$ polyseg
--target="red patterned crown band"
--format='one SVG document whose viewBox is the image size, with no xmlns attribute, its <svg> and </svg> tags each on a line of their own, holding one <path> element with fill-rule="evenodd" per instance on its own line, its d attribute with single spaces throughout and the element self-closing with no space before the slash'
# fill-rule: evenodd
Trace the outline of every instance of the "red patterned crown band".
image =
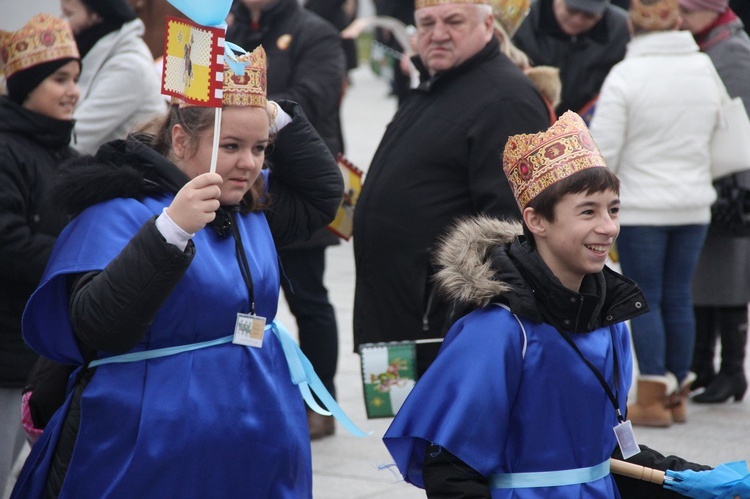
<svg viewBox="0 0 750 499">
<path fill-rule="evenodd" d="M 602 157 L 582 118 L 572 111 L 567 111 L 548 130 L 535 134 L 524 134 L 511 136 L 506 143 L 503 155 L 503 167 L 521 211 L 540 193 L 561 180 L 588 168 L 607 166 Z"/>
</svg>

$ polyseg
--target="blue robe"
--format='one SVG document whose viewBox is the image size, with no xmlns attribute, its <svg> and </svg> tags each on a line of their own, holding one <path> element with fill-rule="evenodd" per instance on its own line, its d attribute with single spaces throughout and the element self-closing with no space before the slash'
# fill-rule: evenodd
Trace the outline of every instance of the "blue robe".
<svg viewBox="0 0 750 499">
<path fill-rule="evenodd" d="M 427 443 L 440 445 L 483 475 L 564 470 L 591 467 L 608 460 L 616 445 L 613 428 L 617 423 L 616 412 L 599 381 L 575 351 L 552 326 L 521 319 L 526 332 L 526 345 L 521 327 L 514 316 L 504 308 L 491 305 L 466 315 L 451 328 L 436 360 L 416 385 L 384 436 L 384 441 L 406 481 L 424 488 L 422 470 Z M 613 334 L 615 339 L 620 373 L 617 389 L 620 409 L 624 414 L 628 392 L 632 379 L 632 361 L 629 335 L 624 323 L 590 332 L 571 336 L 584 355 L 602 374 L 614 393 Z M 493 489 L 492 498 L 611 498 L 620 496 L 610 474 L 603 478 L 589 483 L 543 488 Z"/>
<path fill-rule="evenodd" d="M 304 405 L 298 388 L 292 383 L 279 340 L 267 331 L 261 349 L 228 343 L 150 360 L 100 365 L 82 395 L 80 430 L 60 498 L 235 497 L 303 498 L 312 496 L 311 454 Z M 23 320 L 25 339 L 37 352 L 60 362 L 81 364 L 83 360 L 75 340 L 68 313 L 67 275 L 102 269 L 118 254 L 145 222 L 171 203 L 172 195 L 155 200 L 114 199 L 87 209 L 68 226 L 59 239 L 39 288 L 29 301 Z M 195 255 L 186 273 L 160 309 L 146 335 L 132 351 L 149 350 L 212 340 L 233 334 L 237 312 L 249 312 L 248 292 L 236 260 L 234 238 L 222 238 L 208 227 L 195 235 Z M 254 213 L 237 217 L 252 274 L 257 314 L 272 322 L 277 310 L 279 282 L 277 255 L 265 215 Z M 48 463 L 63 417 L 59 410 L 32 451 L 13 497 L 38 497 L 45 483 Z"/>
</svg>

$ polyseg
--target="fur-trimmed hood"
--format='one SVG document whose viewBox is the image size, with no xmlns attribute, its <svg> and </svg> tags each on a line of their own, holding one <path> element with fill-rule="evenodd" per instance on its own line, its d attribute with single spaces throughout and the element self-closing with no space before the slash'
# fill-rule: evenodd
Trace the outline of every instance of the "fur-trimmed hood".
<svg viewBox="0 0 750 499">
<path fill-rule="evenodd" d="M 454 302 L 457 310 L 465 312 L 497 302 L 507 304 L 512 312 L 536 322 L 546 322 L 560 329 L 578 333 L 590 332 L 600 327 L 624 321 L 648 311 L 644 296 L 635 283 L 605 266 L 602 272 L 585 276 L 578 292 L 565 288 L 523 236 L 521 223 L 502 221 L 484 216 L 460 220 L 440 242 L 434 256 L 434 262 L 438 268 L 435 279 L 439 292 L 449 300 Z"/>
<path fill-rule="evenodd" d="M 435 276 L 436 283 L 442 295 L 450 300 L 465 305 L 481 307 L 490 303 L 499 295 L 512 290 L 511 285 L 496 278 L 497 271 L 492 264 L 491 253 L 500 246 L 508 245 L 519 235 L 523 233 L 521 223 L 503 221 L 484 216 L 462 219 L 441 241 L 434 255 L 434 262 L 439 269 Z"/>
<path fill-rule="evenodd" d="M 62 165 L 59 176 L 56 180 L 52 192 L 54 202 L 69 215 L 75 216 L 88 207 L 118 197 L 141 199 L 148 196 L 155 196 L 170 192 L 175 194 L 188 180 L 187 176 L 162 155 L 148 145 L 149 137 L 145 135 L 131 135 L 125 140 L 117 140 L 104 144 L 95 154 L 78 157 Z"/>
</svg>

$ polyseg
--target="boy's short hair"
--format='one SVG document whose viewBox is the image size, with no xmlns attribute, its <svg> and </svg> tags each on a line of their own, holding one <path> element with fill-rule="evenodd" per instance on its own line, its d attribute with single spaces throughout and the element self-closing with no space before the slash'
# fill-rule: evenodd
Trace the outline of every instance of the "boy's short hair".
<svg viewBox="0 0 750 499">
<path fill-rule="evenodd" d="M 528 203 L 527 207 L 534 209 L 536 213 L 546 220 L 554 223 L 555 217 L 555 208 L 559 201 L 567 194 L 576 194 L 584 192 L 589 194 L 607 191 L 612 191 L 619 195 L 620 185 L 619 179 L 608 167 L 597 167 L 583 170 L 563 179 L 544 190 Z M 525 238 L 534 245 L 534 237 L 524 223 L 523 228 Z"/>
</svg>

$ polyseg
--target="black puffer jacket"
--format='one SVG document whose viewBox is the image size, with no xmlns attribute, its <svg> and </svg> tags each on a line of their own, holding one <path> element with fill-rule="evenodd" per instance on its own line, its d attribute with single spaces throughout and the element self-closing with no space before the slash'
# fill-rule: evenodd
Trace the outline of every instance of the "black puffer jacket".
<svg viewBox="0 0 750 499">
<path fill-rule="evenodd" d="M 21 333 L 21 316 L 27 301 L 40 279 L 56 238 L 66 221 L 57 210 L 52 209 L 47 194 L 47 189 L 61 162 L 77 154 L 68 146 L 74 122 L 57 120 L 28 110 L 12 102 L 6 97 L 0 97 L 0 387 L 23 387 L 37 356 L 23 341 Z"/>
</svg>

